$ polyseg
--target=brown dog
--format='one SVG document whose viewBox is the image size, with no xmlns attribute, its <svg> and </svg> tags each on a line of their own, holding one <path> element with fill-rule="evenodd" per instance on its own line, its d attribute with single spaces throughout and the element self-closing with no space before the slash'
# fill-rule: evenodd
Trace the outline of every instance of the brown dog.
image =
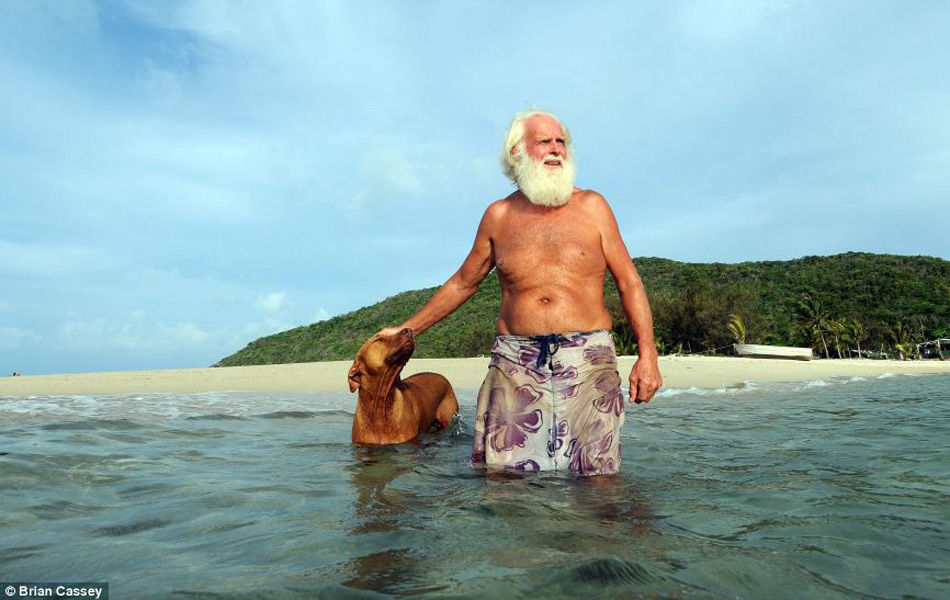
<svg viewBox="0 0 950 600">
<path fill-rule="evenodd" d="M 450 383 L 441 375 L 434 373 L 418 373 L 401 381 L 399 375 L 414 350 L 413 332 L 408 328 L 391 335 L 374 334 L 359 350 L 347 377 L 351 393 L 359 389 L 358 402 L 352 430 L 352 442 L 366 444 L 390 444 L 408 441 L 433 428 L 445 429 L 458 411 L 458 403 Z"/>
</svg>

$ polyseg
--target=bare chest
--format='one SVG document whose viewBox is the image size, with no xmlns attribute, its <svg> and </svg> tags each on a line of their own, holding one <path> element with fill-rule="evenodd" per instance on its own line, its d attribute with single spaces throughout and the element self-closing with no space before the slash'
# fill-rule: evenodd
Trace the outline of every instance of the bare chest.
<svg viewBox="0 0 950 600">
<path fill-rule="evenodd" d="M 602 273 L 605 265 L 599 232 L 595 223 L 576 213 L 569 213 L 553 218 L 546 218 L 532 215 L 526 216 L 515 216 L 503 223 L 493 239 L 494 260 L 500 274 L 507 279 L 519 279 L 548 276 L 552 271 L 584 275 Z"/>
</svg>

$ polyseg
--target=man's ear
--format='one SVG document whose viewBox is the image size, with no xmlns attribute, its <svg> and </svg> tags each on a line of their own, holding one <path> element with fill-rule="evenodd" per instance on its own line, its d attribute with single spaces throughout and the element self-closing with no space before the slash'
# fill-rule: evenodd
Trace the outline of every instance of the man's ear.
<svg viewBox="0 0 950 600">
<path fill-rule="evenodd" d="M 351 393 L 355 392 L 360 386 L 360 374 L 359 370 L 360 362 L 358 357 L 353 363 L 348 373 L 348 379 L 349 389 Z"/>
</svg>

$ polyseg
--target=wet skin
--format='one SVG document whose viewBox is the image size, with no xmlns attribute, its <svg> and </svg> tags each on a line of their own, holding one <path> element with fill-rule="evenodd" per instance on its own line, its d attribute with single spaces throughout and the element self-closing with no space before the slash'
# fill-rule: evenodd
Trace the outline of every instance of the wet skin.
<svg viewBox="0 0 950 600">
<path fill-rule="evenodd" d="M 472 296 L 492 268 L 497 268 L 502 296 L 496 328 L 500 334 L 532 335 L 611 328 L 612 321 L 604 304 L 603 288 L 606 271 L 610 271 L 616 281 L 625 313 L 638 339 L 639 357 L 630 374 L 630 401 L 647 402 L 662 384 L 653 337 L 652 317 L 644 288 L 620 234 L 616 220 L 606 200 L 597 192 L 575 188 L 569 200 L 563 206 L 547 207 L 532 204 L 520 190 L 491 204 L 485 212 L 478 228 L 472 249 L 459 269 L 421 309 L 400 327 L 409 327 L 417 335 L 450 314 Z M 525 152 L 528 159 L 542 162 L 547 169 L 560 169 L 567 154 L 565 136 L 560 125 L 548 116 L 537 116 L 525 122 Z M 399 328 L 386 328 L 383 332 L 395 331 Z"/>
</svg>

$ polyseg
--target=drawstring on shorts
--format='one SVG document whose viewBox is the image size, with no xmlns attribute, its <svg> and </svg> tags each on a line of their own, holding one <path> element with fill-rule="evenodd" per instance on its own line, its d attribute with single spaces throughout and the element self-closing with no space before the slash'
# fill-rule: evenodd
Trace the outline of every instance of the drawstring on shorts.
<svg viewBox="0 0 950 600">
<path fill-rule="evenodd" d="M 549 369 L 553 370 L 553 355 L 559 350 L 561 341 L 567 341 L 567 339 L 558 334 L 548 334 L 550 335 L 534 336 L 531 339 L 538 345 L 539 351 L 539 355 L 536 361 L 536 367 L 541 368 L 547 360 Z"/>
</svg>

